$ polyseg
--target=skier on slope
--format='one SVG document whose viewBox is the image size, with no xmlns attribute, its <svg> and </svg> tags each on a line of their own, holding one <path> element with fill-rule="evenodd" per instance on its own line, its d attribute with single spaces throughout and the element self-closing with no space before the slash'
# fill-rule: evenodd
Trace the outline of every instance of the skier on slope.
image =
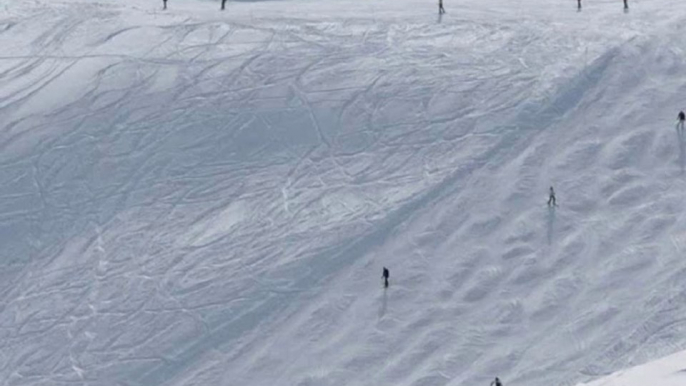
<svg viewBox="0 0 686 386">
<path fill-rule="evenodd" d="M 498 377 L 496 377 L 494 381 L 491 382 L 490 386 L 503 386 L 502 382 L 500 381 Z"/>
<path fill-rule="evenodd" d="M 686 113 L 683 112 L 685 111 L 680 111 L 678 115 L 677 128 L 683 130 L 686 119 Z"/>
<path fill-rule="evenodd" d="M 163 10 L 166 10 L 167 8 L 167 0 L 163 0 Z"/>
<path fill-rule="evenodd" d="M 628 6 L 628 0 L 623 0 L 624 4 L 624 10 L 627 11 L 629 7 Z"/>
<path fill-rule="evenodd" d="M 383 271 L 382 276 L 384 279 L 384 288 L 388 288 L 389 284 L 389 275 L 390 277 L 389 270 L 385 267 L 383 267 Z"/>
<path fill-rule="evenodd" d="M 439 14 L 444 14 L 445 12 L 445 10 L 443 6 L 443 0 L 439 0 Z"/>
<path fill-rule="evenodd" d="M 225 8 L 226 0 L 221 0 L 221 10 L 225 10 Z"/>
<path fill-rule="evenodd" d="M 557 206 L 556 201 L 555 193 L 553 188 L 551 185 L 550 189 L 549 194 L 548 206 Z"/>
<path fill-rule="evenodd" d="M 578 6 L 577 10 L 578 9 L 580 11 L 582 9 L 581 0 L 577 0 Z"/>
</svg>

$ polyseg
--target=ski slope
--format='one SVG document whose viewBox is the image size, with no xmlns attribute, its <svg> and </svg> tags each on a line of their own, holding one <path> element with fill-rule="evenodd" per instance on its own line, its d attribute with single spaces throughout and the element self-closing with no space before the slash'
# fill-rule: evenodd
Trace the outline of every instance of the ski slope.
<svg viewBox="0 0 686 386">
<path fill-rule="evenodd" d="M 683 4 L 675 0 L 630 1 L 630 12 L 623 14 L 620 1 L 588 1 L 579 13 L 574 2 L 484 0 L 444 4 L 448 13 L 439 19 L 433 2 L 410 0 L 300 0 L 231 2 L 223 14 L 214 1 L 170 0 L 167 12 L 158 1 L 114 0 L 5 0 L 0 6 L 0 380 L 0 385 L 205 386 L 209 385 L 388 386 L 486 385 L 497 375 L 509 386 L 575 385 L 685 349 L 686 249 L 686 135 L 675 130 L 676 113 L 686 107 L 686 48 Z M 559 207 L 550 209 L 545 205 L 549 186 L 555 186 Z M 381 289 L 381 267 L 390 268 L 391 288 Z"/>
<path fill-rule="evenodd" d="M 686 383 L 686 373 L 684 370 L 684 360 L 686 360 L 686 352 L 679 352 L 679 353 L 645 364 L 629 369 L 625 371 L 621 371 L 587 384 L 583 384 L 578 386 L 639 386 L 649 384 L 658 384 L 666 386 L 679 386 Z"/>
</svg>

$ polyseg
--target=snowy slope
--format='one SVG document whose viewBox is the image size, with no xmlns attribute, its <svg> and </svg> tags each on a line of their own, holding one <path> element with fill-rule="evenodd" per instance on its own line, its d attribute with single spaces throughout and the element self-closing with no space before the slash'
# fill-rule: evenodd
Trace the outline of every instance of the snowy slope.
<svg viewBox="0 0 686 386">
<path fill-rule="evenodd" d="M 680 352 L 664 358 L 623 371 L 618 372 L 611 375 L 592 382 L 583 384 L 578 386 L 640 386 L 650 384 L 658 384 L 664 386 L 680 386 L 686 383 L 686 372 L 684 369 L 684 362 L 686 359 L 686 352 Z"/>
<path fill-rule="evenodd" d="M 683 204 L 686 198 L 684 137 L 673 129 L 677 111 L 685 106 L 686 80 L 683 4 L 672 0 L 634 1 L 626 15 L 617 1 L 589 2 L 579 14 L 573 4 L 487 0 L 459 5 L 445 2 L 448 14 L 437 20 L 434 4 L 413 0 L 240 2 L 221 15 L 214 1 L 170 0 L 170 11 L 160 12 L 160 2 L 127 0 L 6 0 L 0 11 L 0 385 L 396 385 L 418 386 L 487 384 L 497 374 L 509 385 L 571 385 L 686 348 L 684 329 L 686 220 Z M 548 186 L 556 186 L 560 207 L 550 211 L 545 205 Z M 391 288 L 385 291 L 379 285 L 382 265 L 391 269 Z"/>
</svg>

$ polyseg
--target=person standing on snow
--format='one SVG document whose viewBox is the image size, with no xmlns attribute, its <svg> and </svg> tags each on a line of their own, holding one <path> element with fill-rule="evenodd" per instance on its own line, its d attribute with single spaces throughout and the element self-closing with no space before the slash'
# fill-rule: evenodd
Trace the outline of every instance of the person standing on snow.
<svg viewBox="0 0 686 386">
<path fill-rule="evenodd" d="M 628 8 L 628 0 L 623 0 L 624 4 L 624 9 L 625 11 L 628 10 L 629 6 Z"/>
<path fill-rule="evenodd" d="M 680 111 L 678 115 L 677 128 L 683 130 L 686 119 L 686 113 L 683 112 L 685 111 Z"/>
<path fill-rule="evenodd" d="M 494 381 L 491 382 L 490 386 L 503 386 L 501 381 L 500 381 L 498 377 L 496 377 Z"/>
<path fill-rule="evenodd" d="M 221 0 L 221 10 L 225 10 L 225 8 L 226 0 Z"/>
<path fill-rule="evenodd" d="M 581 10 L 582 6 L 581 4 L 581 0 L 577 0 L 578 6 L 578 10 Z"/>
<path fill-rule="evenodd" d="M 163 0 L 163 10 L 166 10 L 167 8 L 167 0 Z"/>
<path fill-rule="evenodd" d="M 383 271 L 382 276 L 384 279 L 384 288 L 388 288 L 389 284 L 389 275 L 390 277 L 389 270 L 385 267 L 383 267 Z"/>
<path fill-rule="evenodd" d="M 553 188 L 551 185 L 550 189 L 549 196 L 548 206 L 557 206 L 556 201 L 555 193 Z"/>
<path fill-rule="evenodd" d="M 445 10 L 443 6 L 443 0 L 439 0 L 439 14 L 444 14 L 445 12 Z"/>
</svg>

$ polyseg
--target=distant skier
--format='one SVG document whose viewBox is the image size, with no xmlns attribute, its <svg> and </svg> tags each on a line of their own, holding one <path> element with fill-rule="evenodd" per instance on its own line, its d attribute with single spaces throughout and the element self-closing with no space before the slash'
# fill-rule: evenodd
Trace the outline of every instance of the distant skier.
<svg viewBox="0 0 686 386">
<path fill-rule="evenodd" d="M 578 9 L 580 11 L 582 9 L 581 0 L 577 0 L 578 6 L 577 10 Z"/>
<path fill-rule="evenodd" d="M 683 112 L 685 111 L 680 111 L 678 115 L 677 128 L 678 129 L 684 130 L 684 126 L 686 119 L 686 113 Z"/>
<path fill-rule="evenodd" d="M 389 284 L 389 275 L 390 277 L 389 270 L 385 267 L 383 267 L 383 271 L 382 276 L 384 279 L 384 288 L 388 288 Z"/>
<path fill-rule="evenodd" d="M 548 206 L 557 206 L 556 201 L 555 193 L 553 188 L 551 185 L 549 193 L 549 197 Z"/>
<path fill-rule="evenodd" d="M 503 386 L 502 382 L 500 381 L 498 377 L 496 377 L 494 381 L 491 382 L 490 386 Z"/>
<path fill-rule="evenodd" d="M 167 8 L 167 0 L 163 0 L 163 10 L 166 10 Z"/>
<path fill-rule="evenodd" d="M 623 0 L 624 4 L 624 10 L 627 11 L 628 11 L 629 7 L 628 6 L 628 0 Z"/>
<path fill-rule="evenodd" d="M 439 14 L 444 14 L 445 12 L 445 10 L 443 6 L 443 0 L 439 0 Z"/>
<path fill-rule="evenodd" d="M 226 0 L 221 0 L 221 10 L 225 10 L 225 8 Z"/>
</svg>

